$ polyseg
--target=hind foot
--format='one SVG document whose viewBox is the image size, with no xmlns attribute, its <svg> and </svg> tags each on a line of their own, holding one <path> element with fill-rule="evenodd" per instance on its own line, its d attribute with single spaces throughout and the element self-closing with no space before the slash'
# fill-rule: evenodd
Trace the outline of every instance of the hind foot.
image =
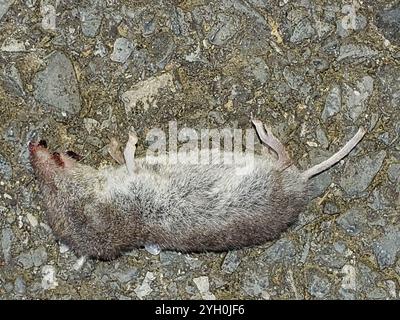
<svg viewBox="0 0 400 320">
<path fill-rule="evenodd" d="M 281 142 L 274 136 L 269 126 L 265 125 L 259 120 L 252 120 L 253 125 L 254 125 L 258 135 L 260 139 L 263 143 L 269 147 L 276 153 L 278 157 L 278 161 L 284 169 L 285 168 L 291 165 L 291 160 L 285 148 Z"/>
</svg>

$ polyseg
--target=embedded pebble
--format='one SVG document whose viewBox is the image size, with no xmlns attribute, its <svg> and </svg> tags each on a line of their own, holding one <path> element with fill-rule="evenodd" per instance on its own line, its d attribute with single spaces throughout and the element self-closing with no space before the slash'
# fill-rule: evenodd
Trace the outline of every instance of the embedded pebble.
<svg viewBox="0 0 400 320">
<path fill-rule="evenodd" d="M 388 232 L 376 241 L 374 242 L 373 247 L 374 253 L 380 268 L 381 269 L 387 268 L 395 263 L 397 255 L 400 249 L 400 230 L 389 230 Z"/>
<path fill-rule="evenodd" d="M 335 84 L 331 90 L 326 99 L 325 106 L 324 108 L 321 116 L 324 121 L 333 116 L 339 112 L 341 107 L 341 90 L 340 86 L 336 85 Z"/>
<path fill-rule="evenodd" d="M 145 277 L 141 285 L 137 287 L 134 291 L 139 299 L 143 300 L 142 299 L 150 294 L 153 290 L 150 285 L 155 279 L 156 278 L 153 272 L 147 272 Z"/>
<path fill-rule="evenodd" d="M 6 180 L 10 180 L 12 176 L 12 167 L 9 161 L 1 154 L 0 155 L 0 177 Z"/>
<path fill-rule="evenodd" d="M 365 226 L 365 222 L 366 218 L 365 215 L 365 211 L 364 209 L 355 207 L 350 209 L 340 216 L 336 221 L 347 233 L 353 236 L 357 235 L 362 231 Z"/>
<path fill-rule="evenodd" d="M 5 263 L 7 264 L 10 262 L 11 254 L 11 247 L 13 240 L 14 236 L 13 232 L 11 228 L 10 228 L 7 227 L 2 229 L 1 245 L 2 247 L 3 255 Z"/>
<path fill-rule="evenodd" d="M 221 268 L 223 272 L 230 273 L 234 272 L 238 267 L 241 261 L 240 257 L 238 255 L 237 251 L 229 251 L 226 256 L 221 267 Z"/>
<path fill-rule="evenodd" d="M 313 275 L 310 285 L 308 290 L 310 294 L 316 298 L 321 299 L 327 296 L 327 295 L 330 291 L 331 285 L 328 279 L 324 277 L 321 277 L 317 275 Z"/>
<path fill-rule="evenodd" d="M 361 195 L 370 184 L 380 169 L 386 156 L 386 151 L 383 150 L 378 152 L 373 153 L 369 153 L 365 156 L 363 158 L 347 162 L 345 169 L 343 173 L 340 181 L 340 185 L 350 197 L 357 197 Z"/>
<path fill-rule="evenodd" d="M 34 94 L 36 100 L 42 104 L 45 108 L 57 110 L 57 115 L 64 117 L 75 114 L 79 112 L 81 108 L 81 99 L 78 88 L 78 85 L 73 66 L 70 60 L 62 52 L 56 51 L 50 55 L 47 60 L 47 65 L 45 69 L 37 73 L 33 81 L 35 89 Z"/>
<path fill-rule="evenodd" d="M 129 40 L 125 38 L 119 38 L 115 40 L 114 45 L 113 51 L 110 56 L 110 60 L 120 63 L 125 63 L 133 51 L 134 49 L 134 44 Z"/>
<path fill-rule="evenodd" d="M 45 290 L 49 290 L 54 289 L 58 286 L 58 282 L 56 276 L 56 270 L 54 266 L 49 265 L 45 265 L 42 269 L 42 278 L 41 287 Z"/>
<path fill-rule="evenodd" d="M 200 276 L 202 277 L 194 278 L 193 281 L 196 285 L 199 291 L 202 298 L 202 299 L 207 300 L 214 300 L 217 298 L 210 292 L 209 287 L 209 278 L 206 276 Z"/>
</svg>

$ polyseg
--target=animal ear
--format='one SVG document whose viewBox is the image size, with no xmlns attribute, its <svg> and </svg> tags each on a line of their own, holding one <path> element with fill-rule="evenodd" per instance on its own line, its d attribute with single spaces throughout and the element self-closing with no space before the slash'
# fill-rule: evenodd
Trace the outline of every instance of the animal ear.
<svg viewBox="0 0 400 320">
<path fill-rule="evenodd" d="M 66 153 L 66 155 L 73 159 L 77 161 L 80 161 L 82 158 L 82 156 L 70 150 L 69 149 Z"/>
</svg>

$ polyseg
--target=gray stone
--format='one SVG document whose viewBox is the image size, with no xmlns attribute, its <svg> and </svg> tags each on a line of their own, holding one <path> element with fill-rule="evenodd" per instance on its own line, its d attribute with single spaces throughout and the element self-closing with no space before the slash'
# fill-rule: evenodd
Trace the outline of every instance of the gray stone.
<svg viewBox="0 0 400 320">
<path fill-rule="evenodd" d="M 383 100 L 381 107 L 384 111 L 392 114 L 397 114 L 400 103 L 400 80 L 399 82 L 400 67 L 389 65 L 391 66 L 385 64 L 378 70 L 377 74 L 381 87 L 381 92 Z"/>
<path fill-rule="evenodd" d="M 10 228 L 7 227 L 2 229 L 2 234 L 1 243 L 3 254 L 4 260 L 7 265 L 10 261 L 11 257 L 11 247 L 14 236 L 14 235 L 11 228 Z"/>
<path fill-rule="evenodd" d="M 309 19 L 308 18 L 304 18 L 296 25 L 294 29 L 290 38 L 290 42 L 297 44 L 302 42 L 307 39 L 311 38 L 315 33 L 315 31 Z"/>
<path fill-rule="evenodd" d="M 383 11 L 377 14 L 376 21 L 377 26 L 382 32 L 386 38 L 396 44 L 400 44 L 400 4 L 391 8 Z"/>
<path fill-rule="evenodd" d="M 121 271 L 113 273 L 113 277 L 117 279 L 119 282 L 126 283 L 131 281 L 137 278 L 138 274 L 139 273 L 137 268 L 130 268 L 124 271 Z"/>
<path fill-rule="evenodd" d="M 2 178 L 6 180 L 10 180 L 12 176 L 12 167 L 11 165 L 4 156 L 0 154 L 0 178 Z"/>
<path fill-rule="evenodd" d="M 252 297 L 262 297 L 266 295 L 269 284 L 268 275 L 261 272 L 258 272 L 253 270 L 249 270 L 244 274 L 243 279 L 241 285 L 243 291 L 248 295 Z"/>
<path fill-rule="evenodd" d="M 261 84 L 262 84 L 266 83 L 269 77 L 268 71 L 268 67 L 264 60 L 262 58 L 256 57 L 250 62 L 250 64 L 248 68 L 251 73 L 255 79 L 257 81 Z"/>
<path fill-rule="evenodd" d="M 14 289 L 15 293 L 20 294 L 24 294 L 26 291 L 26 285 L 24 279 L 21 277 L 17 277 L 14 283 Z"/>
<path fill-rule="evenodd" d="M 208 35 L 208 38 L 209 42 L 215 45 L 220 46 L 225 45 L 236 33 L 237 32 L 235 24 L 232 18 L 228 16 L 224 15 L 220 15 L 222 16 L 219 16 L 219 21 L 211 30 Z"/>
<path fill-rule="evenodd" d="M 368 292 L 366 298 L 372 300 L 386 300 L 390 297 L 389 296 L 385 290 L 381 288 L 377 287 L 372 290 L 373 291 Z"/>
<path fill-rule="evenodd" d="M 388 176 L 389 180 L 393 183 L 400 182 L 400 163 L 394 163 L 390 165 L 387 171 Z"/>
<path fill-rule="evenodd" d="M 116 39 L 114 43 L 114 48 L 112 53 L 111 54 L 110 59 L 113 61 L 121 63 L 125 63 L 135 48 L 133 42 L 128 39 L 124 38 L 120 38 Z"/>
<path fill-rule="evenodd" d="M 229 251 L 225 257 L 225 258 L 221 267 L 222 271 L 226 273 L 233 273 L 238 267 L 241 261 L 240 257 L 238 255 L 237 251 Z"/>
<path fill-rule="evenodd" d="M 376 259 L 381 270 L 382 269 L 391 266 L 396 262 L 396 258 L 398 253 L 400 249 L 400 231 L 392 229 L 387 231 L 385 235 L 384 235 L 373 244 L 373 248 Z"/>
<path fill-rule="evenodd" d="M 332 116 L 333 116 L 339 112 L 341 107 L 341 90 L 340 86 L 336 85 L 335 84 L 331 90 L 326 99 L 326 100 L 323 112 L 321 118 L 325 121 Z"/>
<path fill-rule="evenodd" d="M 15 95 L 21 97 L 25 95 L 22 82 L 18 69 L 15 66 L 14 64 L 9 64 L 4 68 L 2 78 L 4 84 L 8 91 Z"/>
<path fill-rule="evenodd" d="M 308 290 L 311 295 L 319 299 L 323 298 L 329 293 L 331 285 L 328 279 L 324 277 L 321 277 L 317 275 L 313 275 L 310 285 Z"/>
<path fill-rule="evenodd" d="M 81 99 L 78 88 L 78 83 L 75 74 L 73 66 L 70 60 L 61 52 L 56 51 L 47 58 L 47 67 L 36 75 L 33 82 L 35 87 L 34 95 L 36 100 L 41 103 L 46 107 L 50 106 L 50 109 L 55 109 L 58 113 L 69 115 L 77 114 L 81 108 Z"/>
<path fill-rule="evenodd" d="M 362 208 L 354 207 L 348 210 L 336 220 L 337 224 L 345 231 L 350 235 L 354 236 L 360 234 L 358 233 L 362 232 L 365 226 L 366 215 L 365 210 L 362 209 Z"/>
<path fill-rule="evenodd" d="M 186 22 L 185 18 L 185 14 L 183 10 L 181 8 L 173 6 L 171 14 L 170 17 L 171 29 L 174 34 L 178 36 L 182 36 L 182 35 L 186 36 L 188 35 L 190 30 L 190 26 L 188 22 Z"/>
<path fill-rule="evenodd" d="M 82 32 L 85 36 L 90 37 L 95 37 L 99 30 L 102 20 L 101 5 L 101 1 L 95 0 L 91 0 L 89 6 L 79 8 Z"/>
<path fill-rule="evenodd" d="M 275 242 L 272 246 L 265 250 L 265 251 L 261 257 L 262 260 L 268 262 L 272 263 L 285 262 L 293 261 L 294 258 L 296 254 L 296 249 L 292 241 L 291 241 L 287 239 L 279 239 L 279 240 Z"/>
<path fill-rule="evenodd" d="M 380 186 L 372 191 L 372 193 L 368 200 L 369 204 L 367 205 L 371 208 L 376 211 L 383 210 L 394 206 L 394 201 L 392 201 L 388 198 L 386 197 L 386 193 L 388 189 L 387 186 Z"/>
<path fill-rule="evenodd" d="M 339 62 L 343 60 L 348 61 L 350 61 L 356 59 L 368 59 L 374 57 L 378 55 L 378 52 L 364 45 L 346 44 L 340 47 L 339 57 L 338 55 L 337 60 Z"/>
<path fill-rule="evenodd" d="M 370 184 L 380 169 L 386 156 L 386 152 L 383 150 L 378 152 L 372 153 L 356 161 L 348 161 L 340 181 L 340 185 L 350 197 L 358 197 L 362 195 L 362 194 Z"/>
<path fill-rule="evenodd" d="M 9 8 L 12 4 L 15 1 L 13 0 L 0 0 L 0 21 L 7 12 Z"/>
<path fill-rule="evenodd" d="M 339 208 L 335 204 L 331 202 L 326 202 L 323 208 L 323 213 L 331 215 L 336 214 L 339 212 Z"/>
<path fill-rule="evenodd" d="M 20 254 L 17 258 L 17 261 L 21 264 L 22 264 L 23 268 L 28 269 L 34 267 L 32 266 L 38 267 L 45 263 L 47 260 L 47 253 L 45 248 L 43 247 L 39 247 L 39 248 L 29 251 L 30 252 Z"/>
<path fill-rule="evenodd" d="M 329 246 L 325 246 L 320 249 L 318 249 L 318 254 L 315 259 L 318 263 L 318 265 L 319 265 L 331 268 L 339 269 L 343 267 L 346 263 L 346 259 L 343 255 L 343 254 L 338 252 L 332 245 L 327 245 Z"/>
<path fill-rule="evenodd" d="M 316 130 L 315 132 L 317 141 L 318 141 L 321 146 L 321 147 L 325 149 L 329 147 L 329 141 L 326 135 L 324 130 L 319 126 Z"/>
<path fill-rule="evenodd" d="M 321 196 L 329 186 L 332 182 L 331 174 L 328 170 L 318 175 L 318 178 L 312 180 L 312 184 L 311 197 L 313 198 Z"/>
<path fill-rule="evenodd" d="M 343 99 L 349 116 L 353 121 L 357 120 L 360 115 L 364 114 L 367 107 L 367 102 L 373 91 L 373 84 L 374 80 L 369 76 L 364 76 L 361 80 L 356 83 L 356 87 L 354 88 L 344 84 L 344 88 Z"/>
</svg>

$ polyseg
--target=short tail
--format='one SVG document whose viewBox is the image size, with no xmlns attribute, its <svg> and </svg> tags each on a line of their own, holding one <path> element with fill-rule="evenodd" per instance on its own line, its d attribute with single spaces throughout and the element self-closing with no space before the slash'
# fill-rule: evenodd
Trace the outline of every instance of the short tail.
<svg viewBox="0 0 400 320">
<path fill-rule="evenodd" d="M 361 140 L 367 131 L 361 127 L 355 135 L 336 153 L 326 160 L 303 172 L 302 177 L 307 180 L 329 168 L 338 162 L 343 158 L 350 153 L 350 152 Z"/>
</svg>

